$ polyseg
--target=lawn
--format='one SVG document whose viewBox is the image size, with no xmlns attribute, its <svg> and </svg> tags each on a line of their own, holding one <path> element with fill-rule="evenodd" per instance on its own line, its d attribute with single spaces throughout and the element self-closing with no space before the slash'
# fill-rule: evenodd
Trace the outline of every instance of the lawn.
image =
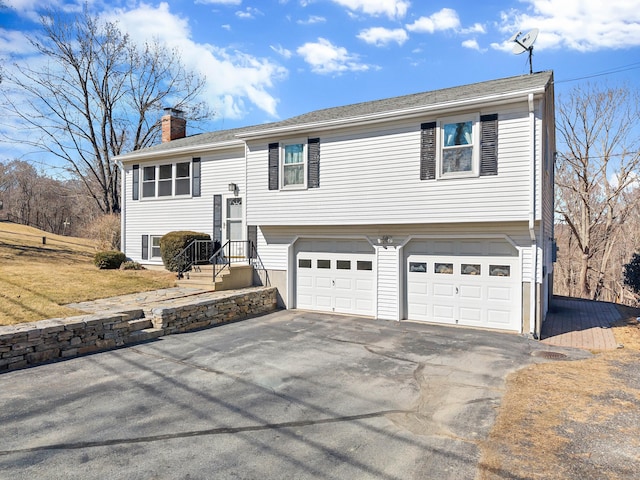
<svg viewBox="0 0 640 480">
<path fill-rule="evenodd" d="M 64 306 L 71 303 L 174 286 L 175 276 L 166 272 L 147 270 L 100 270 L 93 265 L 93 256 L 97 250 L 93 242 L 87 239 L 54 235 L 30 227 L 0 221 L 0 325 L 9 325 L 56 317 L 74 316 L 82 313 Z"/>
</svg>

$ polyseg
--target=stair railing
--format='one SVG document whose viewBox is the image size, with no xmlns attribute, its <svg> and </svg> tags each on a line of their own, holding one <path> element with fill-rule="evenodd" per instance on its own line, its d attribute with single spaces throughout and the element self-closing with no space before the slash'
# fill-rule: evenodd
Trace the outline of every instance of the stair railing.
<svg viewBox="0 0 640 480">
<path fill-rule="evenodd" d="M 172 260 L 173 264 L 177 266 L 177 272 L 178 278 L 183 278 L 186 273 L 192 270 L 195 266 L 208 264 L 213 250 L 213 242 L 210 240 L 204 240 L 194 239 L 179 253 Z"/>
<path fill-rule="evenodd" d="M 270 285 L 268 274 L 257 252 L 256 247 L 252 241 L 248 240 L 229 240 L 223 245 L 210 257 L 209 261 L 213 266 L 213 281 L 226 270 L 230 270 L 232 264 L 247 264 L 253 266 L 261 282 L 266 285 Z"/>
</svg>

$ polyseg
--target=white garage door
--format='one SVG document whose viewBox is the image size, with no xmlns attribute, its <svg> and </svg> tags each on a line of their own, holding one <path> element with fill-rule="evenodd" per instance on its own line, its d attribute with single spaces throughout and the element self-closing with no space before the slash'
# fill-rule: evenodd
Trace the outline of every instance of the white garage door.
<svg viewBox="0 0 640 480">
<path fill-rule="evenodd" d="M 521 331 L 521 286 L 518 257 L 509 256 L 452 256 L 409 254 L 407 258 L 406 266 L 407 284 L 407 315 L 409 319 L 443 323 Z"/>
<path fill-rule="evenodd" d="M 374 300 L 375 275 L 373 254 L 356 253 L 314 252 L 301 251 L 296 254 L 296 308 L 303 309 L 371 316 L 375 315 Z"/>
</svg>

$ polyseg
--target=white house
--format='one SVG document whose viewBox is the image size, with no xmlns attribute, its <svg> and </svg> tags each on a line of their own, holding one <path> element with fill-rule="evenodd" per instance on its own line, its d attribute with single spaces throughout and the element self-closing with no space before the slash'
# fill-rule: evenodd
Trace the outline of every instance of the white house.
<svg viewBox="0 0 640 480">
<path fill-rule="evenodd" d="M 130 258 L 145 263 L 160 263 L 157 240 L 168 231 L 188 229 L 210 233 L 217 240 L 252 239 L 273 285 L 277 285 L 284 307 L 370 316 L 382 319 L 427 321 L 539 334 L 551 297 L 554 248 L 553 203 L 555 137 L 553 72 L 543 72 L 317 111 L 275 123 L 184 137 L 184 120 L 171 115 L 165 116 L 167 142 L 115 158 L 123 167 L 123 249 Z"/>
</svg>

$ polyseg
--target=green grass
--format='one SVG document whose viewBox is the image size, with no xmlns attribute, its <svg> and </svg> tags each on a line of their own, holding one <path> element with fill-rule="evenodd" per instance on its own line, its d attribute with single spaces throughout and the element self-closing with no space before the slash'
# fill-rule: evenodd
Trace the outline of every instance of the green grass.
<svg viewBox="0 0 640 480">
<path fill-rule="evenodd" d="M 93 265 L 93 256 L 97 250 L 92 240 L 50 234 L 30 227 L 0 221 L 0 325 L 9 325 L 51 318 L 77 315 L 82 313 L 64 306 L 66 304 L 175 286 L 175 275 L 166 272 L 149 270 L 101 270 Z M 46 236 L 46 244 L 42 243 Z"/>
</svg>

